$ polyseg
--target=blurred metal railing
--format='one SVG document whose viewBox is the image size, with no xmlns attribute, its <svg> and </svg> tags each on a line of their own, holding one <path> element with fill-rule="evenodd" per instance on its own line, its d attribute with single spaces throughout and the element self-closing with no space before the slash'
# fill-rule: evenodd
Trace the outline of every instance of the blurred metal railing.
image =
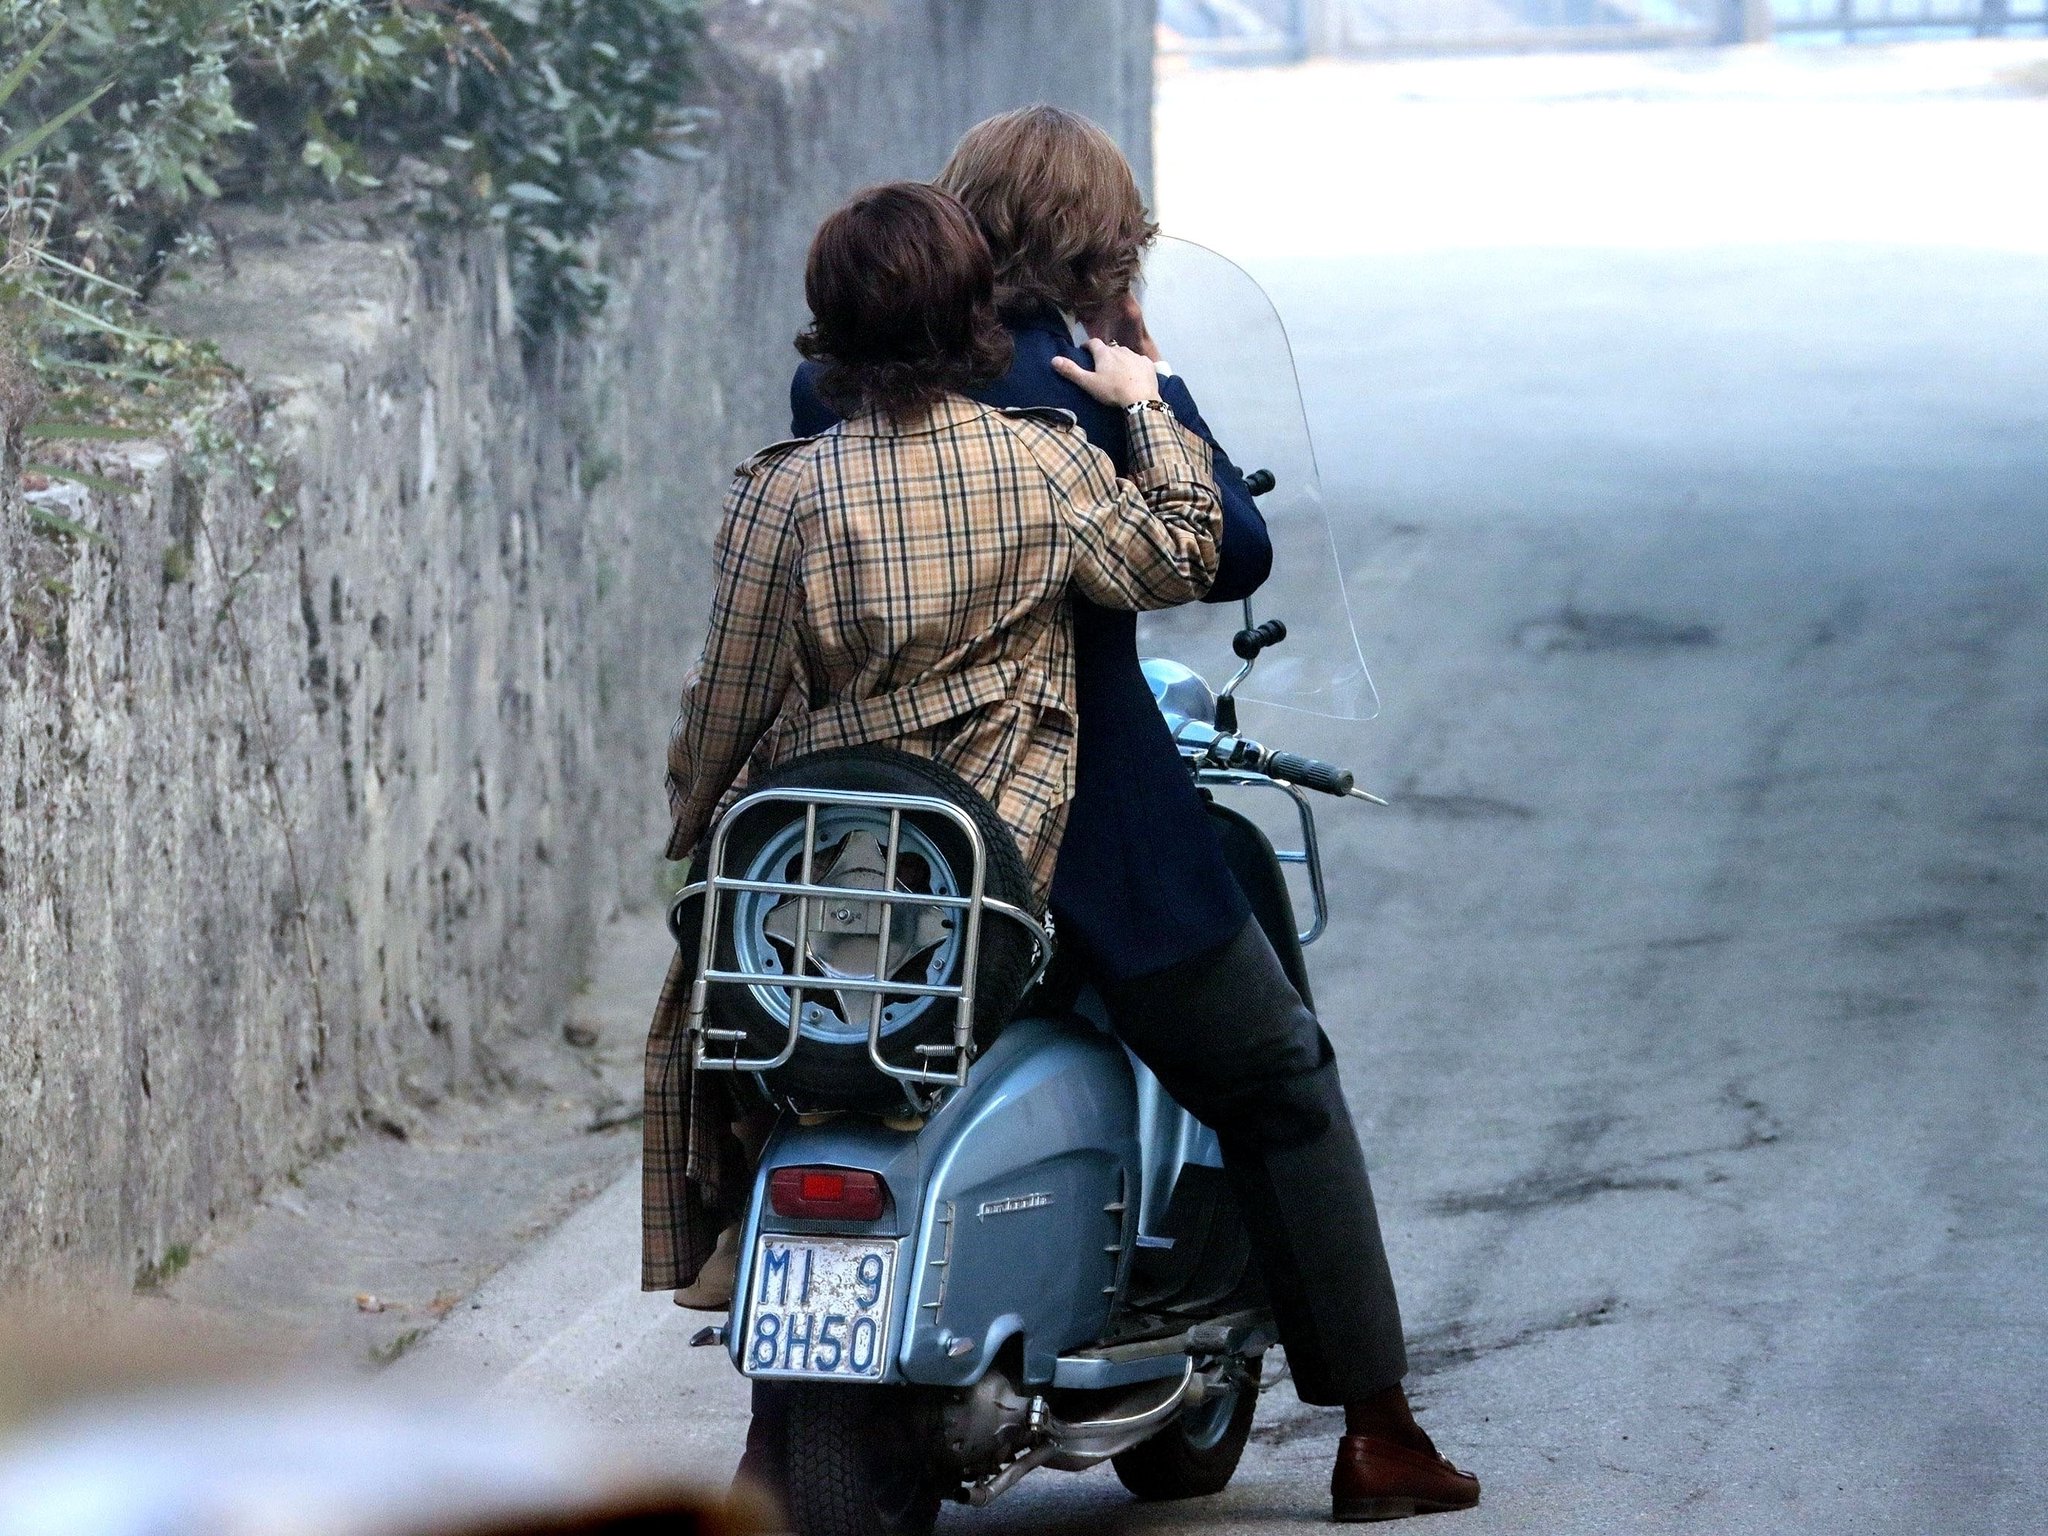
<svg viewBox="0 0 2048 1536">
<path fill-rule="evenodd" d="M 1835 35 L 1843 40 L 1898 40 L 1904 37 L 2035 35 L 2048 32 L 2048 0 L 1773 0 L 1774 26 L 1779 33 Z"/>
<path fill-rule="evenodd" d="M 1777 32 L 1848 41 L 1953 36 L 2030 35 L 2048 32 L 2048 0 L 1160 0 L 1162 52 L 1205 63 L 1278 62 L 1313 56 L 1658 46 L 1764 40 Z"/>
<path fill-rule="evenodd" d="M 1314 56 L 1651 45 L 1714 41 L 1721 7 L 1741 0 L 1160 0 L 1164 51 L 1204 62 L 1272 62 Z"/>
</svg>

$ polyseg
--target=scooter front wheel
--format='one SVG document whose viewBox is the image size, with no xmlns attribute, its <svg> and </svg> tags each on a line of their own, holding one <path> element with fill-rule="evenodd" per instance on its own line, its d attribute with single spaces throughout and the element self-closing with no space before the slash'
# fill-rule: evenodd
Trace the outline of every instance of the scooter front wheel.
<svg viewBox="0 0 2048 1536">
<path fill-rule="evenodd" d="M 1248 1376 L 1233 1387 L 1184 1412 L 1149 1439 L 1113 1457 L 1114 1470 L 1124 1487 L 1139 1500 L 1162 1501 L 1208 1496 L 1221 1492 L 1231 1482 L 1249 1438 L 1258 1400 L 1259 1364 L 1253 1361 Z"/>
<path fill-rule="evenodd" d="M 934 1414 L 920 1393 L 897 1388 L 805 1383 L 791 1388 L 786 1421 L 786 1481 L 789 1509 L 796 1536 L 928 1536 L 936 1522 L 942 1491 L 934 1466 L 937 1428 Z"/>
</svg>

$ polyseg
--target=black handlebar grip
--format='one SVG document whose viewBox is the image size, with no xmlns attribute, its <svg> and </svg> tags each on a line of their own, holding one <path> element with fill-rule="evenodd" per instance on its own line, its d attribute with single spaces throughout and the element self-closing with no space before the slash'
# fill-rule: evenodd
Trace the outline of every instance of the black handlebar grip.
<svg viewBox="0 0 2048 1536">
<path fill-rule="evenodd" d="M 1354 774 L 1332 763 L 1284 751 L 1276 751 L 1270 755 L 1264 766 L 1266 772 L 1273 778 L 1335 796 L 1349 795 L 1354 783 Z"/>
<path fill-rule="evenodd" d="M 1233 637 L 1233 651 L 1241 660 L 1250 661 L 1260 654 L 1263 649 L 1280 643 L 1287 638 L 1287 630 L 1284 622 L 1275 619 L 1266 621 L 1253 628 L 1241 630 Z"/>
<path fill-rule="evenodd" d="M 1268 469 L 1257 469 L 1245 473 L 1244 479 L 1247 490 L 1254 497 L 1262 496 L 1272 491 L 1277 485 L 1276 476 Z"/>
</svg>

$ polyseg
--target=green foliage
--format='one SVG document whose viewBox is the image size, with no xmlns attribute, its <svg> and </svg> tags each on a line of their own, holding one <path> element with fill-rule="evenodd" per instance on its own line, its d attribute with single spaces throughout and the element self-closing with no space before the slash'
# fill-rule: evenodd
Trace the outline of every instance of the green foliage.
<svg viewBox="0 0 2048 1536">
<path fill-rule="evenodd" d="M 393 1364 L 427 1336 L 427 1328 L 415 1327 L 405 1330 L 386 1342 L 371 1347 L 368 1352 L 370 1361 L 379 1368 Z"/>
<path fill-rule="evenodd" d="M 0 299 L 39 312 L 61 354 L 89 363 L 161 373 L 185 363 L 178 345 L 135 318 L 167 267 L 208 247 L 204 208 L 215 200 L 303 195 L 379 196 L 435 220 L 494 220 L 508 235 L 523 316 L 534 335 L 588 318 L 605 300 L 593 242 L 600 223 L 618 211 L 642 156 L 663 153 L 686 125 L 681 109 L 698 0 L 479 0 L 463 9 L 439 0 L 0 0 L 0 169 L 7 177 L 4 217 L 9 254 Z"/>
<path fill-rule="evenodd" d="M 453 69 L 446 77 L 455 99 L 453 132 L 442 140 L 466 161 L 459 187 L 510 232 L 519 285 L 547 311 L 585 317 L 603 304 L 605 294 L 591 238 L 598 226 L 621 210 L 637 153 L 664 151 L 684 125 L 676 114 L 695 26 L 695 0 L 516 0 L 481 9 L 506 58 L 495 70 Z"/>
<path fill-rule="evenodd" d="M 159 1289 L 183 1271 L 189 1264 L 193 1255 L 189 1244 L 171 1244 L 159 1259 L 145 1263 L 139 1268 L 135 1281 L 135 1290 L 139 1292 L 151 1292 Z"/>
<path fill-rule="evenodd" d="M 607 298 L 596 245 L 601 224 L 621 210 L 643 157 L 671 153 L 692 122 L 682 105 L 699 0 L 692 0 L 291 0 L 0 0 L 0 350 L 22 356 L 35 378 L 8 415 L 39 394 L 48 415 L 26 432 L 38 455 L 24 468 L 115 496 L 134 488 L 76 462 L 91 444 L 145 435 L 177 441 L 197 473 L 239 475 L 275 531 L 291 516 L 272 464 L 252 437 L 223 427 L 221 407 L 237 380 L 208 343 L 163 335 L 147 318 L 149 298 L 168 271 L 211 252 L 210 203 L 295 197 L 363 197 L 435 224 L 495 223 L 505 233 L 522 317 L 530 337 L 583 324 Z M 73 538 L 101 537 L 48 508 L 34 510 L 40 527 Z"/>
</svg>

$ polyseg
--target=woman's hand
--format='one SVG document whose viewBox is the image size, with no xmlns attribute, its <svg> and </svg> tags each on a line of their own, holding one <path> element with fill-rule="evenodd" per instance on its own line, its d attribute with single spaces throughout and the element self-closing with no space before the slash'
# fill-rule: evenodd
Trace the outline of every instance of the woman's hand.
<svg viewBox="0 0 2048 1536">
<path fill-rule="evenodd" d="M 1098 401 L 1108 405 L 1122 407 L 1160 398 L 1157 369 L 1150 359 L 1131 349 L 1112 342 L 1089 338 L 1087 345 L 1093 359 L 1093 369 L 1087 369 L 1067 357 L 1057 356 L 1051 361 L 1054 370 Z"/>
</svg>

